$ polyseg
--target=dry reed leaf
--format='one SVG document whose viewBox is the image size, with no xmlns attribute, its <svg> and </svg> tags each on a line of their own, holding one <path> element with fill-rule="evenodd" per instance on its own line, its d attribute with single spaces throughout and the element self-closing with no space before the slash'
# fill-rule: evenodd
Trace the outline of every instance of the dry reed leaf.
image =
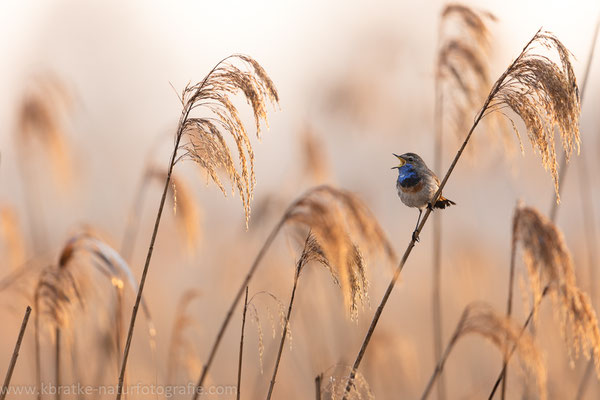
<svg viewBox="0 0 600 400">
<path fill-rule="evenodd" d="M 566 342 L 570 358 L 578 358 L 582 348 L 586 357 L 593 351 L 597 374 L 600 378 L 600 332 L 596 315 L 588 296 L 577 287 L 575 274 L 572 259 L 563 236 L 554 223 L 547 218 L 534 208 L 520 205 L 516 208 L 513 220 L 513 240 L 521 244 L 523 251 L 523 256 L 528 272 L 531 287 L 534 297 L 534 304 L 538 304 L 542 294 L 542 286 L 549 287 L 555 313 L 560 322 L 561 333 Z"/>
<path fill-rule="evenodd" d="M 372 214 L 360 199 L 352 193 L 328 186 L 319 186 L 310 190 L 294 202 L 288 209 L 283 217 L 283 221 L 288 224 L 297 224 L 308 229 L 312 232 L 331 268 L 332 274 L 339 282 L 342 288 L 345 304 L 349 307 L 351 318 L 357 318 L 358 306 L 368 299 L 368 284 L 366 268 L 360 249 L 364 249 L 369 254 L 383 253 L 386 259 L 395 262 L 397 256 L 382 229 Z"/>
<path fill-rule="evenodd" d="M 241 92 L 253 110 L 258 137 L 260 138 L 261 121 L 267 122 L 267 103 L 277 104 L 279 99 L 275 86 L 262 67 L 253 59 L 244 55 L 233 55 L 222 61 L 199 83 L 185 88 L 181 97 L 184 108 L 184 113 L 180 122 L 180 131 L 185 140 L 180 146 L 185 152 L 179 159 L 191 159 L 203 168 L 212 181 L 226 194 L 225 189 L 218 175 L 218 170 L 224 170 L 232 186 L 232 194 L 237 189 L 244 207 L 247 227 L 250 215 L 250 205 L 256 181 L 254 171 L 254 154 L 248 134 L 237 109 L 230 97 Z M 225 139 L 226 134 L 235 141 L 235 147 L 239 163 L 239 170 L 236 168 L 232 152 Z M 189 112 L 196 109 L 201 109 L 207 112 L 209 116 L 189 117 Z M 235 65 L 236 61 L 240 66 Z"/>
<path fill-rule="evenodd" d="M 171 183 L 169 188 L 173 199 L 173 208 L 177 223 L 186 240 L 186 247 L 189 253 L 193 255 L 201 238 L 201 227 L 200 208 L 197 201 L 194 198 L 189 187 L 176 173 L 172 173 L 171 178 Z M 146 173 L 146 178 L 155 180 L 163 185 L 166 180 L 167 172 L 159 168 L 149 168 Z"/>
<path fill-rule="evenodd" d="M 503 74 L 494 86 L 486 114 L 499 110 L 510 109 L 522 119 L 526 127 L 531 145 L 540 152 L 544 168 L 550 171 L 553 179 L 558 203 L 559 199 L 558 165 L 556 155 L 554 131 L 558 129 L 567 161 L 575 146 L 579 152 L 580 141 L 579 126 L 580 105 L 578 88 L 570 59 L 571 53 L 553 34 L 539 30 L 526 46 L 512 65 Z M 556 53 L 560 61 L 560 65 L 548 57 L 534 52 L 537 46 Z M 521 137 L 515 123 L 508 117 L 520 142 Z"/>
<path fill-rule="evenodd" d="M 452 339 L 451 345 L 467 334 L 477 334 L 490 341 L 499 349 L 505 359 L 514 348 L 524 366 L 534 377 L 537 383 L 539 396 L 542 400 L 547 398 L 546 385 L 546 370 L 540 353 L 531 336 L 513 321 L 498 313 L 488 304 L 478 302 L 469 304 L 464 311 Z"/>
<path fill-rule="evenodd" d="M 452 127 L 455 134 L 462 140 L 462 136 L 468 131 L 470 119 L 485 99 L 492 85 L 489 72 L 490 46 L 490 34 L 487 24 L 496 20 L 495 16 L 488 12 L 473 9 L 460 4 L 448 4 L 443 9 L 441 15 L 439 38 L 440 44 L 437 59 L 437 70 L 436 79 L 444 86 L 445 92 L 452 93 L 444 103 L 444 115 L 448 115 L 449 121 L 444 125 Z"/>
<path fill-rule="evenodd" d="M 38 140 L 43 144 L 43 148 L 49 152 L 55 174 L 61 183 L 65 186 L 71 181 L 72 171 L 68 146 L 66 142 L 66 132 L 65 121 L 71 111 L 73 103 L 72 95 L 62 81 L 50 74 L 46 74 L 34 78 L 22 97 L 19 107 L 17 124 L 19 143 L 24 148 L 23 153 L 27 153 L 26 149 L 31 140 Z"/>
<path fill-rule="evenodd" d="M 331 367 L 323 373 L 321 392 L 322 399 L 336 400 L 344 398 L 351 400 L 373 400 L 375 397 L 371 390 L 369 385 L 364 376 L 358 371 L 355 372 L 355 377 L 349 392 L 345 394 L 348 376 L 352 370 L 351 366 L 339 364 Z"/>
<path fill-rule="evenodd" d="M 172 384 L 176 376 L 177 368 L 183 366 L 189 377 L 194 377 L 202 370 L 202 364 L 196 355 L 197 354 L 196 343 L 198 341 L 189 337 L 189 332 L 194 329 L 198 331 L 200 327 L 198 322 L 192 315 L 188 314 L 188 308 L 190 303 L 201 296 L 201 292 L 196 289 L 189 289 L 181 296 L 175 311 L 175 317 L 172 330 L 167 363 L 167 382 Z"/>
<path fill-rule="evenodd" d="M 24 238 L 20 226 L 16 212 L 13 207 L 5 205 L 0 207 L 0 235 L 3 244 L 2 248 L 4 249 L 3 253 L 7 255 L 9 265 L 12 271 L 14 271 L 19 267 L 25 263 L 25 249 Z"/>
</svg>

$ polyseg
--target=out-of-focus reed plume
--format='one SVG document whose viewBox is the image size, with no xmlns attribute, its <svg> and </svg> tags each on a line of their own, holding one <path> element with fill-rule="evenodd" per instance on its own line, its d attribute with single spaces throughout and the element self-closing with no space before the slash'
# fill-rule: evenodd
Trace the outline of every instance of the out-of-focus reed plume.
<svg viewBox="0 0 600 400">
<path fill-rule="evenodd" d="M 37 173 L 32 167 L 33 162 L 37 159 L 35 147 L 39 147 L 38 151 L 48 155 L 55 177 L 63 189 L 67 189 L 72 177 L 72 170 L 66 137 L 67 133 L 66 121 L 72 111 L 73 97 L 64 82 L 54 75 L 48 73 L 32 78 L 22 96 L 18 110 L 16 132 L 16 146 L 27 214 L 34 252 L 47 251 L 47 229 L 44 222 L 43 205 L 38 199 L 43 196 L 35 179 Z"/>
<path fill-rule="evenodd" d="M 571 53 L 553 34 L 539 30 L 534 37 L 515 61 L 496 83 L 492 91 L 493 95 L 485 114 L 497 111 L 511 110 L 519 116 L 525 124 L 531 144 L 535 148 L 540 152 L 545 169 L 550 171 L 554 181 L 555 191 L 559 202 L 558 177 L 558 168 L 554 138 L 554 129 L 558 129 L 567 161 L 575 147 L 579 150 L 580 141 L 579 126 L 580 107 L 579 94 L 576 79 L 570 59 Z M 560 65 L 547 56 L 538 54 L 533 51 L 537 46 L 555 52 L 558 56 Z M 515 123 L 509 116 L 513 128 L 521 143 L 521 137 Z"/>
<path fill-rule="evenodd" d="M 193 196 L 189 187 L 184 180 L 179 177 L 175 172 L 170 177 L 171 182 L 169 189 L 173 202 L 173 210 L 176 217 L 177 224 L 185 240 L 187 250 L 190 255 L 194 255 L 201 237 L 201 210 L 198 202 Z M 121 246 L 121 253 L 126 260 L 130 260 L 134 249 L 140 226 L 141 212 L 146 197 L 147 189 L 152 182 L 160 183 L 164 183 L 167 176 L 167 172 L 156 166 L 149 165 L 146 169 L 140 183 L 132 205 L 125 229 Z"/>
<path fill-rule="evenodd" d="M 25 261 L 25 247 L 24 240 L 16 212 L 12 206 L 5 205 L 0 207 L 0 232 L 2 253 L 7 255 L 5 259 L 6 260 L 11 271 L 15 271 L 19 267 L 23 265 Z"/>
<path fill-rule="evenodd" d="M 198 320 L 188 313 L 188 309 L 191 303 L 202 295 L 198 289 L 188 289 L 180 298 L 175 311 L 175 318 L 173 324 L 169 346 L 167 365 L 167 382 L 174 385 L 178 369 L 182 366 L 187 373 L 186 379 L 197 376 L 200 372 L 201 368 L 201 363 L 198 357 L 198 350 L 196 344 L 196 340 L 190 337 L 191 332 L 197 332 L 200 328 Z"/>
<path fill-rule="evenodd" d="M 488 12 L 473 9 L 461 4 L 452 3 L 445 6 L 441 14 L 439 33 L 439 46 L 436 69 L 436 83 L 439 87 L 436 101 L 444 103 L 438 105 L 438 111 L 443 110 L 443 115 L 436 116 L 453 133 L 461 140 L 467 131 L 472 117 L 485 99 L 492 85 L 489 72 L 490 46 L 488 23 L 496 20 L 495 16 Z M 441 92 L 449 94 L 444 97 Z"/>
<path fill-rule="evenodd" d="M 556 315 L 560 321 L 561 333 L 565 340 L 571 359 L 578 358 L 582 349 L 587 357 L 593 353 L 597 372 L 600 377 L 600 332 L 596 315 L 588 296 L 577 287 L 573 263 L 570 253 L 566 245 L 562 234 L 551 221 L 534 208 L 520 205 L 515 212 L 514 221 L 514 240 L 522 245 L 523 257 L 527 268 L 535 305 L 542 298 L 542 286 L 548 286 Z"/>
<path fill-rule="evenodd" d="M 204 168 L 211 180 L 226 194 L 225 189 L 218 174 L 218 170 L 224 170 L 232 186 L 232 192 L 237 189 L 245 210 L 247 225 L 250 217 L 250 205 L 256 181 L 254 171 L 254 154 L 249 136 L 240 118 L 239 113 L 229 96 L 241 91 L 252 108 L 256 124 L 257 135 L 260 139 L 261 121 L 267 122 L 267 103 L 278 104 L 279 98 L 275 86 L 262 67 L 253 59 L 244 55 L 235 55 L 223 61 L 200 83 L 185 88 L 181 98 L 185 109 L 201 108 L 212 115 L 204 117 L 187 117 L 181 121 L 182 133 L 186 140 L 180 145 L 184 153 L 179 159 L 185 158 L 192 160 Z M 236 168 L 231 149 L 227 144 L 223 132 L 234 138 L 240 170 Z M 234 64 L 235 60 L 242 62 L 244 70 Z"/>
<path fill-rule="evenodd" d="M 312 126 L 306 125 L 301 132 L 300 140 L 303 171 L 314 183 L 321 184 L 327 181 L 330 176 L 330 169 L 324 145 Z"/>
<path fill-rule="evenodd" d="M 450 353 L 460 338 L 470 334 L 476 334 L 491 342 L 496 346 L 505 358 L 515 349 L 524 367 L 532 374 L 536 381 L 540 399 L 547 399 L 546 384 L 546 371 L 542 356 L 531 336 L 527 333 L 512 320 L 505 317 L 496 312 L 492 307 L 484 303 L 476 302 L 468 305 L 465 309 L 453 334 L 426 387 L 421 399 L 426 399 L 435 381 L 441 372 Z"/>
<path fill-rule="evenodd" d="M 67 128 L 66 121 L 73 108 L 73 96 L 63 81 L 53 74 L 45 74 L 33 78 L 23 95 L 18 112 L 18 143 L 22 150 L 22 154 L 29 154 L 32 141 L 39 141 L 44 149 L 48 152 L 54 172 L 60 183 L 66 187 L 71 179 L 72 170 L 66 137 Z"/>
</svg>

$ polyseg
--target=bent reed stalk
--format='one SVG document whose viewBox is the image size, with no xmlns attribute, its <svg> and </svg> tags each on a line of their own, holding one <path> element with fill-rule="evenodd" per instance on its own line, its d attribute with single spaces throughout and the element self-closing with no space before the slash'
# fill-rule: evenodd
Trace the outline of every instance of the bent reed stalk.
<svg viewBox="0 0 600 400">
<path fill-rule="evenodd" d="M 5 400 L 16 363 L 21 345 L 31 312 L 31 307 L 27 306 L 15 346 L 4 381 L 0 395 L 0 400 Z"/>
<path fill-rule="evenodd" d="M 523 119 L 530 135 L 531 144 L 537 147 L 542 155 L 543 164 L 551 171 L 557 192 L 558 181 L 554 145 L 554 127 L 558 125 L 563 141 L 563 145 L 568 155 L 573 148 L 573 144 L 579 144 L 578 118 L 579 114 L 579 101 L 577 95 L 578 91 L 576 81 L 569 58 L 569 52 L 555 36 L 539 30 L 525 46 L 519 55 L 496 81 L 445 175 L 432 202 L 437 200 L 468 144 L 475 129 L 484 116 L 491 112 L 508 107 Z M 354 363 L 342 400 L 346 400 L 361 362 L 380 317 L 419 235 L 433 210 L 427 209 L 420 223 L 411 239 L 376 311 Z M 535 41 L 549 49 L 554 49 L 560 55 L 562 69 L 547 57 L 530 54 L 530 48 Z"/>
</svg>

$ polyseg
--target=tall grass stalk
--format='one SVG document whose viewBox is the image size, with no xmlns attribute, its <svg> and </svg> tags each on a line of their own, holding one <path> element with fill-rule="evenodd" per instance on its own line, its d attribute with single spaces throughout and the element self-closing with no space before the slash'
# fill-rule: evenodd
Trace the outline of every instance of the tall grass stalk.
<svg viewBox="0 0 600 400">
<path fill-rule="evenodd" d="M 242 366 L 243 355 L 244 333 L 245 327 L 246 317 L 248 302 L 248 287 L 246 287 L 245 299 L 242 317 L 241 335 L 240 342 L 239 357 L 238 364 L 237 387 L 236 395 L 237 400 L 240 400 L 240 396 L 241 394 L 240 390 L 241 386 Z"/>
<path fill-rule="evenodd" d="M 281 358 L 286 337 L 287 336 L 292 309 L 301 268 L 301 264 L 299 262 L 297 268 L 295 269 L 293 285 L 285 321 L 283 330 L 282 335 L 279 346 L 275 364 L 266 399 L 270 400 L 273 392 L 277 374 Z"/>
<path fill-rule="evenodd" d="M 32 310 L 30 306 L 27 306 L 15 346 L 13 352 L 5 377 L 0 395 L 0 400 L 5 400 L 13 373 L 15 368 L 24 334 L 28 323 L 31 311 Z"/>
<path fill-rule="evenodd" d="M 543 164 L 550 170 L 554 179 L 556 192 L 558 181 L 555 158 L 554 147 L 547 146 L 548 140 L 553 142 L 554 136 L 548 137 L 549 132 L 554 132 L 554 126 L 558 124 L 563 141 L 563 146 L 568 150 L 572 150 L 574 144 L 579 144 L 578 127 L 578 119 L 579 103 L 576 97 L 577 87 L 569 59 L 568 50 L 553 36 L 540 30 L 526 45 L 522 51 L 495 83 L 479 112 L 439 186 L 438 192 L 434 195 L 432 202 L 437 200 L 456 166 L 481 119 L 488 113 L 509 107 L 523 119 L 528 129 L 531 143 L 539 148 L 542 155 Z M 343 399 L 346 400 L 361 362 L 380 317 L 419 235 L 431 214 L 432 210 L 428 208 L 409 243 L 374 315 L 370 326 L 363 341 L 349 376 Z M 557 51 L 561 57 L 562 69 L 548 59 L 530 54 L 530 46 L 535 42 L 539 42 Z M 554 113 L 546 120 L 538 113 L 539 108 L 551 109 Z M 531 90 L 523 95 L 522 85 Z M 538 75 L 543 75 L 544 80 L 538 81 Z M 548 88 L 552 88 L 557 91 L 549 91 Z"/>
<path fill-rule="evenodd" d="M 441 274 L 442 252 L 442 215 L 439 213 L 433 217 L 433 261 L 432 284 L 432 307 L 434 346 L 434 363 L 442 357 L 442 341 L 443 333 L 442 316 L 441 291 Z M 434 154 L 434 171 L 440 171 L 442 167 L 443 143 L 443 95 L 439 76 L 435 82 L 435 103 L 434 107 L 435 129 Z M 446 387 L 443 375 L 438 382 L 438 399 L 442 400 L 446 398 Z"/>
<path fill-rule="evenodd" d="M 323 375 L 322 373 L 315 377 L 315 386 L 316 396 L 316 400 L 321 400 L 322 396 L 321 395 L 321 391 Z"/>
</svg>

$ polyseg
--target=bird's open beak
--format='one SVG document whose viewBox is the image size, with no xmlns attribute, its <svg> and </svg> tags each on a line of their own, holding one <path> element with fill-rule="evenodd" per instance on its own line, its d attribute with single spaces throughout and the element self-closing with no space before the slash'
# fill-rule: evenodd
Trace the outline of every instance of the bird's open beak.
<svg viewBox="0 0 600 400">
<path fill-rule="evenodd" d="M 392 169 L 400 168 L 401 167 L 405 164 L 406 164 L 406 160 L 403 159 L 402 156 L 398 155 L 394 153 L 393 154 L 400 162 L 400 164 L 391 168 Z"/>
</svg>

